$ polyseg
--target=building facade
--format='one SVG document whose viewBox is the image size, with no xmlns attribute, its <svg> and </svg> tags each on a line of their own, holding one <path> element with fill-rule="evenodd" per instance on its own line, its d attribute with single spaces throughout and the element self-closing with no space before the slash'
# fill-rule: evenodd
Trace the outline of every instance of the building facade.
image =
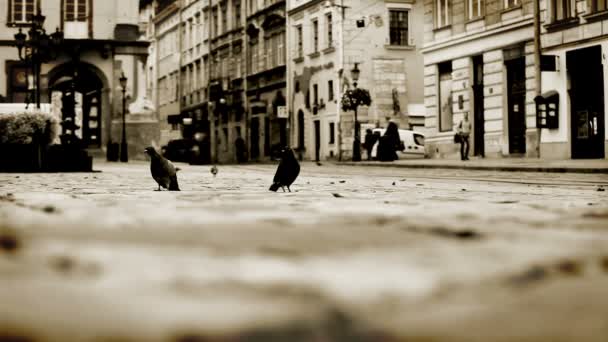
<svg viewBox="0 0 608 342">
<path fill-rule="evenodd" d="M 608 64 L 604 62 L 608 49 L 608 8 L 605 1 L 592 0 L 588 1 L 567 0 L 563 1 L 552 1 L 540 0 L 541 16 L 541 38 L 542 54 L 556 64 L 542 70 L 542 93 L 547 94 L 557 94 L 556 101 L 557 116 L 554 124 L 542 129 L 540 151 L 543 158 L 567 159 L 574 158 L 605 158 L 608 145 L 606 138 L 607 123 L 605 118 L 607 110 L 608 86 L 606 78 Z"/>
<path fill-rule="evenodd" d="M 285 0 L 247 0 L 247 13 L 246 33 L 247 45 L 246 65 L 247 81 L 247 92 L 250 156 L 252 160 L 264 160 L 275 156 L 279 146 L 288 146 L 288 118 L 286 108 L 286 25 Z"/>
<path fill-rule="evenodd" d="M 123 72 L 128 79 L 126 95 L 129 107 L 127 117 L 127 136 L 130 157 L 143 157 L 142 148 L 158 141 L 158 122 L 152 111 L 145 106 L 145 80 L 138 76 L 138 69 L 144 65 L 148 52 L 148 43 L 140 40 L 139 19 L 139 5 L 136 1 L 46 0 L 0 0 L 0 79 L 0 98 L 3 102 L 20 103 L 32 102 L 32 94 L 35 86 L 32 80 L 33 73 L 30 65 L 20 60 L 17 49 L 14 45 L 14 36 L 20 28 L 27 33 L 33 15 L 39 11 L 46 16 L 44 27 L 47 32 L 54 32 L 57 27 L 64 32 L 64 41 L 58 54 L 50 62 L 41 64 L 40 77 L 40 102 L 51 104 L 52 112 L 61 119 L 73 116 L 76 124 L 75 134 L 92 153 L 102 155 L 108 143 L 120 141 L 122 122 L 122 93 L 118 79 Z"/>
<path fill-rule="evenodd" d="M 179 79 L 180 45 L 180 10 L 179 1 L 158 1 L 151 4 L 153 12 L 151 22 L 153 36 L 150 41 L 154 55 L 149 58 L 148 71 L 152 73 L 154 82 L 148 84 L 148 90 L 153 96 L 159 120 L 160 146 L 166 146 L 169 141 L 181 138 L 180 100 L 178 92 L 180 88 Z"/>
<path fill-rule="evenodd" d="M 534 100 L 535 95 L 533 27 L 533 0 L 425 0 L 424 87 L 427 115 L 425 124 L 426 132 L 426 151 L 432 157 L 455 157 L 459 146 L 453 143 L 453 135 L 464 113 L 468 113 L 473 127 L 471 137 L 471 154 L 479 156 L 538 156 L 538 146 Z"/>
<path fill-rule="evenodd" d="M 423 5 L 421 1 L 345 1 L 296 0 L 288 2 L 288 93 L 292 144 L 303 158 L 317 160 L 335 158 L 343 160 L 351 159 L 355 127 L 354 111 L 342 111 L 341 96 L 348 89 L 355 86 L 350 73 L 356 64 L 361 73 L 356 86 L 370 90 L 372 106 L 358 108 L 357 119 L 364 133 L 365 128 L 384 127 L 391 121 L 398 123 L 401 128 L 418 128 L 424 126 L 424 94 L 421 85 L 423 81 L 423 63 L 420 48 L 423 38 Z"/>
<path fill-rule="evenodd" d="M 231 163 L 237 161 L 237 139 L 241 139 L 245 152 L 243 157 L 252 160 L 262 160 L 270 158 L 272 149 L 287 144 L 287 116 L 279 118 L 279 113 L 285 105 L 285 1 L 239 0 L 168 0 L 157 2 L 154 13 L 156 56 L 156 73 L 157 102 L 161 120 L 161 134 L 163 146 L 174 140 L 192 141 L 193 162 L 202 163 Z"/>
</svg>

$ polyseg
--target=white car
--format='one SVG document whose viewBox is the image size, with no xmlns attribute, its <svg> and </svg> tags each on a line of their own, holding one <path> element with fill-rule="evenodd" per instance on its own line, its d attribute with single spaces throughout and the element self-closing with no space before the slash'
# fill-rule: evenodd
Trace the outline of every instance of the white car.
<svg viewBox="0 0 608 342">
<path fill-rule="evenodd" d="M 425 137 L 423 133 L 418 132 L 410 130 L 398 129 L 399 133 L 400 139 L 403 144 L 405 148 L 401 151 L 397 151 L 398 159 L 404 159 L 425 158 L 425 148 L 424 141 Z M 372 151 L 372 158 L 375 159 L 377 158 L 377 149 L 379 142 L 378 140 L 374 145 Z M 384 135 L 386 129 L 382 128 L 375 128 L 371 130 L 374 133 L 379 132 L 380 136 Z"/>
</svg>

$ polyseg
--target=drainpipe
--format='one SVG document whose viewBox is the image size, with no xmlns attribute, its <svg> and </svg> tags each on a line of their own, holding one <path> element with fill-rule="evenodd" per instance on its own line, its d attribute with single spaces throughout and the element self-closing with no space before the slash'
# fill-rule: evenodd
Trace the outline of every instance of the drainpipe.
<svg viewBox="0 0 608 342">
<path fill-rule="evenodd" d="M 340 43 L 339 41 L 340 46 L 338 59 L 339 71 L 337 86 L 338 86 L 338 94 L 336 116 L 337 120 L 337 131 L 338 153 L 338 157 L 339 161 L 342 161 L 342 131 L 341 118 L 342 108 L 341 110 L 342 103 L 341 103 L 343 91 L 342 90 L 343 77 L 345 72 L 344 65 L 344 45 L 345 41 L 344 36 L 344 29 L 345 13 L 344 0 L 340 0 L 340 7 L 341 18 L 340 27 Z"/>
<path fill-rule="evenodd" d="M 541 79 L 541 53 L 540 30 L 540 0 L 533 0 L 534 4 L 534 60 L 535 82 L 535 92 L 536 96 L 541 95 L 541 88 L 542 84 Z M 537 154 L 539 159 L 541 157 L 540 153 L 541 137 L 541 128 L 540 129 L 537 124 Z"/>
<path fill-rule="evenodd" d="M 177 31 L 178 35 L 178 51 L 179 55 L 178 64 L 177 74 L 176 87 L 179 114 L 181 117 L 182 109 L 182 89 L 181 85 L 182 77 L 183 49 L 182 30 L 182 22 L 183 24 L 182 16 L 183 8 L 182 3 L 183 5 L 183 0 L 177 2 L 179 7 L 178 16 L 179 16 L 178 21 Z"/>
</svg>

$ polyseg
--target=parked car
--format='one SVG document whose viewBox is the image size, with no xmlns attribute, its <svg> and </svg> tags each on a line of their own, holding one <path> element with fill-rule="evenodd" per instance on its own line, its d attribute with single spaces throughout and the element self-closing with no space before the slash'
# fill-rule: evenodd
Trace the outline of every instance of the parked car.
<svg viewBox="0 0 608 342">
<path fill-rule="evenodd" d="M 424 141 L 425 137 L 423 133 L 418 132 L 410 130 L 398 129 L 399 133 L 400 139 L 404 146 L 404 150 L 400 151 L 397 151 L 397 154 L 400 159 L 406 159 L 425 158 L 425 148 Z M 372 150 L 372 158 L 376 160 L 377 152 L 378 142 L 376 142 Z M 381 136 L 384 135 L 386 129 L 382 128 L 375 128 L 372 130 L 374 133 L 379 132 Z"/>
<path fill-rule="evenodd" d="M 191 151 L 194 144 L 193 139 L 176 139 L 168 142 L 168 145 L 161 148 L 161 152 L 163 156 L 172 161 L 177 162 L 190 162 L 191 158 Z"/>
</svg>

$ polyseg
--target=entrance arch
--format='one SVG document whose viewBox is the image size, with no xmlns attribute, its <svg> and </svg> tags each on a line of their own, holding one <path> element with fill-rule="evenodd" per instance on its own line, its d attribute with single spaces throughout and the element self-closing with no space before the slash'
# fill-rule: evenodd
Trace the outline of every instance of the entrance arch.
<svg viewBox="0 0 608 342">
<path fill-rule="evenodd" d="M 50 99 L 54 106 L 61 105 L 61 118 L 65 123 L 74 122 L 74 127 L 67 124 L 62 125 L 62 134 L 68 134 L 75 133 L 77 137 L 81 139 L 82 145 L 86 148 L 100 148 L 102 144 L 103 122 L 104 118 L 102 114 L 108 104 L 104 91 L 107 87 L 107 80 L 101 71 L 93 65 L 81 62 L 74 67 L 74 63 L 66 63 L 53 68 L 48 74 Z"/>
</svg>

